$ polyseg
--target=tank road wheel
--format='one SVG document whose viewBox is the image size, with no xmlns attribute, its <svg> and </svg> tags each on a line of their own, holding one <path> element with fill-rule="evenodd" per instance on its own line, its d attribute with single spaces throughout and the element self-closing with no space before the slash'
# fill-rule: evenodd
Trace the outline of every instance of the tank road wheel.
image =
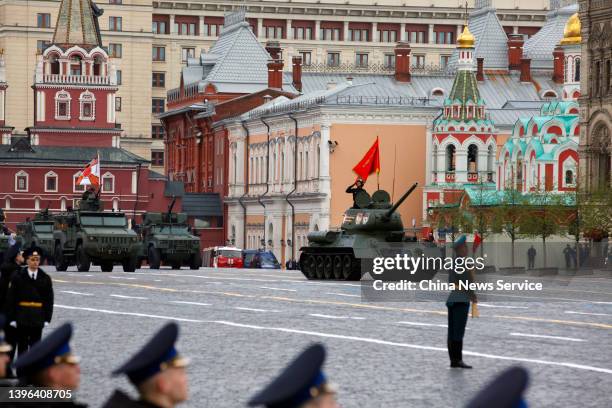
<svg viewBox="0 0 612 408">
<path fill-rule="evenodd" d="M 202 265 L 202 261 L 201 256 L 199 252 L 196 252 L 198 253 L 193 254 L 190 260 L 190 264 L 189 265 L 191 270 L 198 270 Z"/>
<path fill-rule="evenodd" d="M 122 264 L 124 272 L 135 272 L 135 270 L 139 267 L 138 262 L 138 257 L 131 257 L 125 260 L 124 260 Z"/>
<path fill-rule="evenodd" d="M 104 262 L 100 264 L 102 272 L 112 272 L 113 268 L 113 263 L 111 262 Z"/>
<path fill-rule="evenodd" d="M 324 257 L 324 276 L 326 280 L 330 280 L 332 279 L 333 269 L 333 260 L 331 255 L 328 255 Z"/>
<path fill-rule="evenodd" d="M 302 264 L 302 271 L 309 280 L 315 279 L 316 277 L 316 260 L 314 255 L 306 255 Z"/>
<path fill-rule="evenodd" d="M 80 272 L 88 272 L 90 268 L 91 262 L 84 249 L 81 243 L 79 245 L 76 250 L 76 262 L 77 270 Z"/>
<path fill-rule="evenodd" d="M 152 246 L 148 248 L 148 262 L 151 270 L 152 269 L 160 269 L 161 263 L 161 256 L 160 251 Z"/>
<path fill-rule="evenodd" d="M 59 271 L 66 271 L 68 267 L 68 263 L 66 262 L 61 244 L 58 242 L 57 244 L 56 242 L 54 256 L 56 263 L 56 270 Z"/>
<path fill-rule="evenodd" d="M 342 278 L 346 280 L 350 278 L 353 268 L 353 260 L 352 256 L 347 254 L 343 256 L 342 265 Z"/>
<path fill-rule="evenodd" d="M 338 255 L 335 255 L 333 259 L 333 273 L 334 279 L 339 280 L 342 278 L 342 256 Z"/>
<path fill-rule="evenodd" d="M 316 278 L 319 279 L 324 279 L 324 257 L 320 255 L 316 257 Z"/>
</svg>

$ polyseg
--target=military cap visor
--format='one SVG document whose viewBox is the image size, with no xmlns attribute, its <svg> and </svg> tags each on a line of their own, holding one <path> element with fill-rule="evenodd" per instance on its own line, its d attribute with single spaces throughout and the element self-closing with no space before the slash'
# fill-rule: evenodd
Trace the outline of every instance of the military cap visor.
<svg viewBox="0 0 612 408">
<path fill-rule="evenodd" d="M 31 247 L 24 250 L 23 255 L 26 260 L 31 256 L 37 256 L 42 257 L 43 253 L 43 251 L 41 248 L 37 247 Z"/>
<path fill-rule="evenodd" d="M 133 384 L 137 385 L 160 372 L 170 368 L 179 368 L 186 367 L 190 361 L 186 358 L 180 356 L 174 346 L 178 337 L 178 325 L 175 323 L 169 323 L 156 333 L 142 349 L 120 367 L 113 371 L 113 375 L 125 374 Z"/>
<path fill-rule="evenodd" d="M 272 408 L 291 408 L 298 407 L 310 400 L 326 393 L 335 393 L 335 389 L 327 383 L 327 380 L 321 369 L 325 359 L 326 353 L 324 348 L 321 344 L 316 344 L 311 346 L 304 351 L 281 372 L 278 377 L 251 399 L 248 403 L 250 407 L 263 405 Z"/>
<path fill-rule="evenodd" d="M 528 373 L 523 367 L 511 367 L 503 372 L 476 395 L 466 406 L 466 408 L 487 408 L 491 407 L 502 408 L 512 408 L 527 407 L 524 402 L 522 396 L 528 385 Z"/>
<path fill-rule="evenodd" d="M 70 364 L 78 364 L 78 358 L 72 354 L 69 344 L 73 331 L 71 323 L 66 323 L 58 328 L 50 334 L 37 343 L 24 354 L 17 359 L 14 365 L 20 376 L 28 377 L 53 365 L 65 363 Z"/>
<path fill-rule="evenodd" d="M 3 327 L 5 327 L 6 320 L 4 316 L 0 314 L 0 353 L 7 353 L 11 351 L 12 350 L 12 346 L 5 341 L 5 335 L 3 329 Z"/>
</svg>

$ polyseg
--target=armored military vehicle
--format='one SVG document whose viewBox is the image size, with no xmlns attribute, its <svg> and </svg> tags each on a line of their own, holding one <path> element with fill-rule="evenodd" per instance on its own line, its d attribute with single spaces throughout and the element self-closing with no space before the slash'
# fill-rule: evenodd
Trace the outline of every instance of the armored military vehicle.
<svg viewBox="0 0 612 408">
<path fill-rule="evenodd" d="M 53 238 L 54 222 L 53 215 L 47 209 L 36 214 L 33 220 L 27 220 L 26 222 L 17 224 L 17 233 L 23 247 L 36 246 L 42 249 L 44 258 L 50 263 L 53 263 L 54 240 Z"/>
<path fill-rule="evenodd" d="M 55 226 L 53 234 L 54 242 L 54 257 L 57 271 L 64 271 L 71 265 L 76 265 L 79 271 L 88 271 L 91 264 L 100 265 L 102 270 L 106 272 L 112 271 L 114 264 L 121 264 L 125 272 L 134 272 L 139 265 L 141 250 L 142 246 L 135 231 L 128 228 L 127 220 L 125 214 L 121 212 L 103 212 L 103 207 L 98 195 L 93 195 L 84 196 L 76 210 L 61 213 L 54 216 Z"/>
<path fill-rule="evenodd" d="M 328 280 L 360 280 L 362 274 L 361 262 L 381 256 L 389 256 L 405 249 L 405 236 L 403 224 L 400 216 L 396 211 L 403 202 L 415 189 L 419 183 L 415 183 L 395 204 L 391 204 L 390 196 L 385 190 L 377 190 L 371 197 L 364 189 L 356 194 L 354 206 L 346 211 L 340 230 L 336 231 L 316 231 L 308 234 L 309 246 L 301 248 L 300 264 L 302 273 L 309 279 Z"/>
<path fill-rule="evenodd" d="M 179 269 L 185 264 L 194 270 L 199 269 L 202 264 L 200 241 L 199 237 L 192 235 L 187 220 L 187 215 L 183 213 L 173 213 L 172 209 L 176 200 L 174 198 L 166 213 L 153 212 L 145 214 L 141 228 L 144 254 L 151 269 L 159 269 L 162 263 L 166 265 L 171 265 L 173 269 Z"/>
</svg>

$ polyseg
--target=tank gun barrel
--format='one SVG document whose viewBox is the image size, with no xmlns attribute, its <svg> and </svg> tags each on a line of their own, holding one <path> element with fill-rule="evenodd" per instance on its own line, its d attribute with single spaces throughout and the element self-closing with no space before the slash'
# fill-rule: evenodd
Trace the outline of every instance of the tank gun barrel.
<svg viewBox="0 0 612 408">
<path fill-rule="evenodd" d="M 405 192 L 399 200 L 384 214 L 384 218 L 389 218 L 416 188 L 418 186 L 418 182 L 415 182 L 410 188 L 409 190 Z"/>
</svg>

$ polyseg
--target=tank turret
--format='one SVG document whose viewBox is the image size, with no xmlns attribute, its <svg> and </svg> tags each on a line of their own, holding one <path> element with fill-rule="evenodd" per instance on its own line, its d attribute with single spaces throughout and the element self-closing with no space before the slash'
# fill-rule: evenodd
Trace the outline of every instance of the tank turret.
<svg viewBox="0 0 612 408">
<path fill-rule="evenodd" d="M 372 259 L 391 246 L 403 246 L 405 238 L 404 229 L 400 214 L 396 211 L 417 187 L 419 183 L 414 183 L 401 197 L 398 201 L 393 204 L 389 193 L 384 190 L 379 190 L 370 195 L 364 190 L 357 192 L 354 198 L 354 206 L 346 211 L 339 231 L 316 231 L 308 234 L 309 246 L 301 248 L 300 264 L 302 271 L 308 279 L 360 280 L 361 276 L 361 261 L 365 259 Z"/>
</svg>

